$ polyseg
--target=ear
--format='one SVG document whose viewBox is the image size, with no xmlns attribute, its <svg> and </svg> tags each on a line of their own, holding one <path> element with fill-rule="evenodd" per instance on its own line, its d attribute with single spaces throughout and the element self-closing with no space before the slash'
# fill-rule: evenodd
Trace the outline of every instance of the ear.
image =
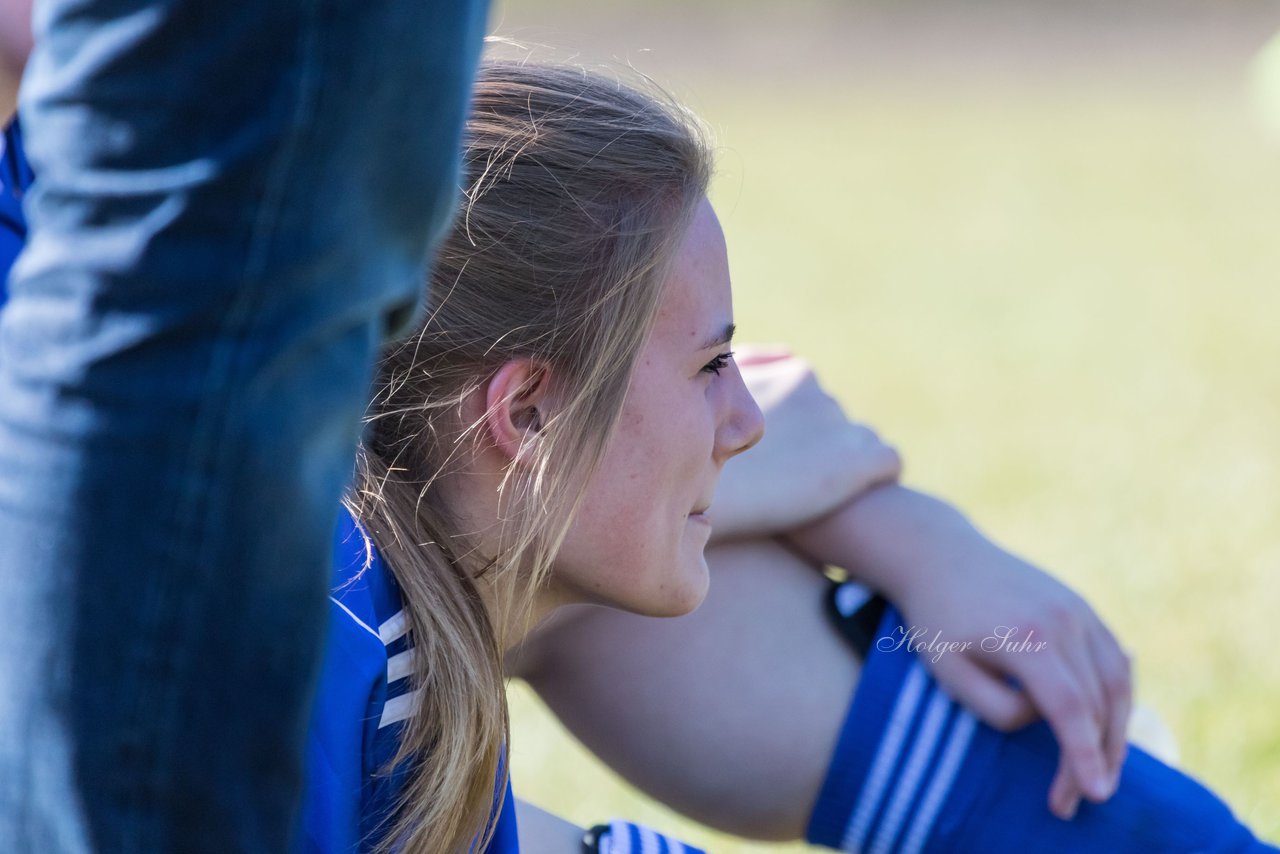
<svg viewBox="0 0 1280 854">
<path fill-rule="evenodd" d="M 546 369 L 528 359 L 517 359 L 505 363 L 490 379 L 485 390 L 486 413 L 484 417 L 487 433 L 495 448 L 508 460 L 516 460 L 521 454 L 522 450 L 541 430 L 545 420 L 545 410 L 548 400 Z"/>
</svg>

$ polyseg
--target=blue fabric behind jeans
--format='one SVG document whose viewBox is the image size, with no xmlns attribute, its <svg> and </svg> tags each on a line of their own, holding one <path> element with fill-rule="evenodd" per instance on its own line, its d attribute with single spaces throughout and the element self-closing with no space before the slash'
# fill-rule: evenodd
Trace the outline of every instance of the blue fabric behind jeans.
<svg viewBox="0 0 1280 854">
<path fill-rule="evenodd" d="M 10 279 L 10 302 L 0 314 L 0 578 L 8 611 L 0 624 L 0 851 L 286 851 L 299 797 L 303 739 L 325 623 L 330 533 L 351 460 L 375 350 L 414 311 L 427 247 L 445 228 L 455 191 L 459 133 L 484 22 L 483 2 L 276 0 L 269 2 L 49 0 L 36 8 L 36 48 L 23 83 L 20 112 L 38 182 L 24 200 L 32 236 Z"/>
</svg>

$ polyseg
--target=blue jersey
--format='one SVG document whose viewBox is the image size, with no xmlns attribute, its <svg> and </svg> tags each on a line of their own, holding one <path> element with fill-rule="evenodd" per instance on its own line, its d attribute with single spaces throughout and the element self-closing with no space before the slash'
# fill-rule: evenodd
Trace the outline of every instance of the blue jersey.
<svg viewBox="0 0 1280 854">
<path fill-rule="evenodd" d="M 396 753 L 406 720 L 414 713 L 415 694 L 409 683 L 413 650 L 397 588 L 390 572 L 344 508 L 335 531 L 328 635 L 320 682 L 308 733 L 304 797 L 295 850 L 309 854 L 349 854 L 370 849 L 389 816 L 410 770 L 406 764 L 384 773 Z M 20 127 L 15 119 L 5 128 L 0 166 L 0 310 L 6 301 L 8 273 L 26 240 L 27 228 L 20 200 L 34 179 L 23 150 Z M 518 854 L 514 804 L 509 781 L 487 854 Z"/>
<path fill-rule="evenodd" d="M 2 140 L 3 156 L 0 162 L 0 307 L 6 302 L 8 290 L 7 282 L 9 270 L 25 242 L 27 231 L 21 200 L 32 181 L 32 173 L 23 150 L 20 127 L 16 118 L 5 127 Z"/>
<path fill-rule="evenodd" d="M 350 852 L 366 850 L 384 828 L 410 771 L 406 762 L 391 768 L 407 719 L 415 713 L 417 692 L 411 686 L 413 647 L 396 582 L 373 546 L 344 507 L 335 534 L 329 630 L 320 683 L 308 736 L 306 788 L 298 850 L 308 852 Z M 513 797 L 508 779 L 503 806 L 486 854 L 515 854 L 518 850 Z"/>
</svg>

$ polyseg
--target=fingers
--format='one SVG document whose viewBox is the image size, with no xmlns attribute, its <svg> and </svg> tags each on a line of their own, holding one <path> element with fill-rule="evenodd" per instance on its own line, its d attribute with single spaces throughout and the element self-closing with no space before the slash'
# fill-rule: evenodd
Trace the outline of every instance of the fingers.
<svg viewBox="0 0 1280 854">
<path fill-rule="evenodd" d="M 1042 709 L 1063 748 L 1058 768 L 1050 788 L 1048 804 L 1050 811 L 1063 820 L 1070 820 L 1076 814 L 1082 795 L 1081 785 L 1077 777 L 1081 766 L 1092 767 L 1101 762 L 1087 754 L 1099 755 L 1100 716 L 1093 709 L 1102 700 L 1088 697 L 1074 668 L 1059 661 L 1054 664 L 1064 685 L 1064 697 L 1074 694 L 1080 698 L 1070 703 L 1058 700 L 1058 705 L 1078 703 L 1080 712 L 1051 713 L 1045 705 Z M 949 693 L 991 727 L 1004 731 L 1011 731 L 1025 725 L 1040 716 L 1029 695 L 1010 686 L 1002 676 L 994 675 L 980 664 L 962 656 L 944 656 L 934 666 L 934 675 Z M 1089 726 L 1080 726 L 1082 716 Z M 1071 751 L 1065 746 L 1069 743 L 1073 745 Z"/>
<path fill-rule="evenodd" d="M 1100 802 L 1109 797 L 1117 787 L 1127 749 L 1127 725 L 1132 703 L 1130 665 L 1112 634 L 1091 611 L 1081 637 L 1067 644 L 1064 651 L 1069 666 L 1085 694 L 1102 737 L 1101 745 L 1108 783 L 1106 796 L 1086 788 L 1083 780 L 1077 781 L 1091 801 Z"/>
<path fill-rule="evenodd" d="M 1047 655 L 1028 663 L 1029 656 L 1013 657 L 1011 671 L 1020 679 L 1038 708 L 1046 719 L 1060 746 L 1061 763 L 1059 777 L 1068 771 L 1081 791 L 1092 800 L 1105 800 L 1113 792 L 1103 748 L 1103 733 L 1087 689 L 1070 666 L 1056 655 Z M 1055 808 L 1054 795 L 1059 795 L 1058 808 L 1065 805 L 1067 784 L 1055 781 L 1055 787 L 1051 787 L 1051 807 L 1058 816 L 1064 815 Z"/>
<path fill-rule="evenodd" d="M 1071 771 L 1063 759 L 1059 765 L 1053 781 L 1050 786 L 1048 806 L 1051 813 L 1066 821 L 1072 820 L 1077 812 L 1082 796 Z"/>
<path fill-rule="evenodd" d="M 1048 804 L 1050 811 L 1063 820 L 1070 820 L 1076 814 L 1083 793 L 1077 774 L 1088 773 L 1082 767 L 1101 769 L 1100 734 L 1100 718 L 1091 710 L 1095 701 L 1088 698 L 1073 667 L 1055 660 L 1054 667 L 1062 684 L 1063 697 L 1077 696 L 1076 701 L 1057 700 L 1057 708 L 1078 706 L 1078 712 L 1053 712 L 1045 704 L 1041 707 L 1063 749 L 1056 774 L 1050 788 Z M 933 666 L 935 677 L 952 696 L 990 726 L 1003 731 L 1012 731 L 1040 717 L 1031 697 L 1009 685 L 1002 676 L 995 675 L 980 664 L 961 655 L 941 657 Z"/>
<path fill-rule="evenodd" d="M 980 664 L 962 655 L 946 655 L 933 664 L 934 676 L 950 695 L 991 727 L 1006 732 L 1018 729 L 1037 719 L 1038 714 L 1026 694 L 1008 685 L 1004 678 L 989 671 Z"/>
<path fill-rule="evenodd" d="M 1102 730 L 1107 719 L 1107 703 L 1101 678 L 1092 656 L 1089 641 L 1084 636 L 1067 640 L 1059 651 L 1073 675 L 1083 695 L 1089 712 Z"/>
<path fill-rule="evenodd" d="M 1090 653 L 1100 675 L 1109 714 L 1105 723 L 1104 748 L 1112 778 L 1113 790 L 1118 784 L 1128 747 L 1127 736 L 1128 724 L 1132 709 L 1132 669 L 1130 660 L 1112 634 L 1101 622 L 1097 621 L 1096 630 L 1089 633 Z"/>
<path fill-rule="evenodd" d="M 1103 739 L 1101 746 L 1107 774 L 1106 793 L 1096 789 L 1086 795 L 1094 802 L 1103 802 L 1116 791 L 1127 748 L 1126 732 L 1131 700 L 1129 692 L 1128 665 L 1113 638 L 1099 622 L 1095 629 L 1085 632 L 1084 649 L 1076 648 L 1078 654 L 1071 655 L 1071 666 L 1086 694 Z M 1084 792 L 1064 750 L 1049 795 L 1049 809 L 1064 821 L 1074 818 Z"/>
<path fill-rule="evenodd" d="M 1067 641 L 1061 651 L 1067 668 L 1074 676 L 1098 735 L 1097 748 L 1101 753 L 1108 789 L 1113 790 L 1113 769 L 1106 754 L 1105 733 L 1109 721 L 1108 706 L 1101 679 L 1093 660 L 1087 638 L 1078 636 Z M 1100 795 L 1097 789 L 1086 790 L 1087 778 L 1077 776 L 1064 750 L 1061 756 L 1057 773 L 1050 789 L 1050 810 L 1065 820 L 1070 820 L 1077 812 L 1082 795 L 1097 803 L 1104 800 L 1111 794 Z"/>
</svg>

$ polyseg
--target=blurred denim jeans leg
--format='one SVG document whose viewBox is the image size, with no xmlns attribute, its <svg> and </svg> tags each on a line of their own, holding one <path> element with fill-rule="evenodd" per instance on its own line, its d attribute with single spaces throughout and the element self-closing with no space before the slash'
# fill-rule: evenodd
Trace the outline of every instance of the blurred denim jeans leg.
<svg viewBox="0 0 1280 854">
<path fill-rule="evenodd" d="M 299 799 L 305 726 L 321 649 L 332 526 L 350 471 L 374 356 L 387 335 L 402 329 L 418 308 L 426 252 L 447 225 L 456 196 L 459 139 L 485 23 L 486 3 L 467 0 L 37 0 L 36 45 L 21 91 L 20 112 L 38 182 L 25 201 L 32 237 L 11 278 L 11 301 L 0 317 L 0 584 L 7 612 L 0 620 L 0 850 L 10 852 L 119 851 L 281 851 L 288 847 Z"/>
</svg>

